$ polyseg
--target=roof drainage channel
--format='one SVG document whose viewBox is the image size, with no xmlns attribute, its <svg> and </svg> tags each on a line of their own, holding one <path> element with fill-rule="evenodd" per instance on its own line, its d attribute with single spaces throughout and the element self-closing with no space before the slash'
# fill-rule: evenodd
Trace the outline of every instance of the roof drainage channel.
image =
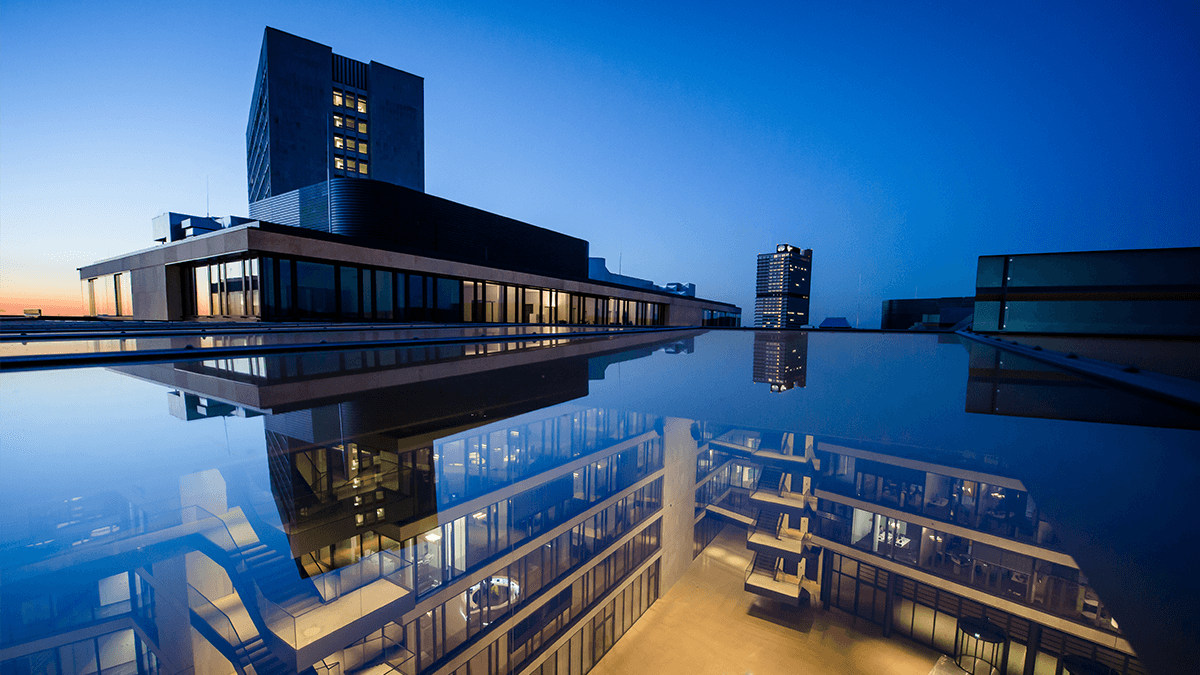
<svg viewBox="0 0 1200 675">
<path fill-rule="evenodd" d="M 1139 393 L 1192 412 L 1200 412 L 1200 384 L 1190 380 L 1141 370 L 1133 366 L 1123 366 L 1103 361 L 1078 356 L 1073 353 L 1064 353 L 1048 350 L 1038 346 L 1028 346 L 1012 341 L 960 329 L 957 334 L 964 338 L 988 345 L 1098 381 L 1107 385 Z"/>
<path fill-rule="evenodd" d="M 184 360 L 243 357 L 285 353 L 441 345 L 452 344 L 480 344 L 514 342 L 531 342 L 550 339 L 572 340 L 594 338 L 610 338 L 624 335 L 677 332 L 691 330 L 696 327 L 672 327 L 557 333 L 537 333 L 503 336 L 480 336 L 396 339 L 306 343 L 285 345 L 260 345 L 225 347 L 192 347 L 121 352 L 106 352 L 75 354 L 26 355 L 0 358 L 0 371 L 17 371 L 104 366 L 119 364 L 165 362 Z"/>
</svg>

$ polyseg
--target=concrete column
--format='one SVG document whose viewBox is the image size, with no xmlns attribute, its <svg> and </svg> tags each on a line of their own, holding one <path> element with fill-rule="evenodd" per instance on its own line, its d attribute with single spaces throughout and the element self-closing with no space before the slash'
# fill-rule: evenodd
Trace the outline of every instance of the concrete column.
<svg viewBox="0 0 1200 675">
<path fill-rule="evenodd" d="M 831 553 L 828 548 L 823 548 L 820 558 L 821 574 L 821 586 L 820 599 L 822 609 L 828 609 L 830 605 L 833 574 Z"/>
<path fill-rule="evenodd" d="M 889 573 L 885 599 L 885 614 L 883 627 L 884 631 L 884 637 L 891 637 L 893 619 L 894 596 L 897 586 L 895 573 Z"/>
<path fill-rule="evenodd" d="M 662 558 L 660 572 L 660 595 L 665 593 L 689 568 L 693 559 L 696 477 L 696 457 L 698 453 L 698 444 L 691 434 L 691 419 L 665 418 L 664 423 L 664 466 L 662 524 Z"/>
<path fill-rule="evenodd" d="M 165 318 L 169 320 L 179 320 L 183 318 L 185 304 L 183 294 L 184 285 L 182 279 L 182 273 L 183 265 L 168 265 L 164 267 Z M 260 296 L 260 308 L 261 306 L 261 294 Z M 260 289 L 260 294 L 264 292 Z"/>
<path fill-rule="evenodd" d="M 1024 664 L 1023 675 L 1034 675 L 1037 656 L 1039 649 L 1042 629 L 1041 625 L 1035 623 L 1031 623 Z"/>
</svg>

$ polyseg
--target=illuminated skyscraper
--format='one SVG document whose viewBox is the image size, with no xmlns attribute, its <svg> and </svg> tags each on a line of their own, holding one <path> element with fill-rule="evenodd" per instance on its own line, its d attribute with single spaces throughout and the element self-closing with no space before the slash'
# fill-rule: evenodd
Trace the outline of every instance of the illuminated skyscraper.
<svg viewBox="0 0 1200 675">
<path fill-rule="evenodd" d="M 771 392 L 784 392 L 796 387 L 804 388 L 806 384 L 806 367 L 808 346 L 808 333 L 799 331 L 795 332 L 787 331 L 769 332 L 755 332 L 753 355 L 753 382 L 769 384 Z"/>
<path fill-rule="evenodd" d="M 767 253 L 758 255 L 755 312 L 755 326 L 763 328 L 796 328 L 809 324 L 809 298 L 811 283 L 812 250 L 797 248 L 787 244 L 780 244 L 774 253 Z"/>
</svg>

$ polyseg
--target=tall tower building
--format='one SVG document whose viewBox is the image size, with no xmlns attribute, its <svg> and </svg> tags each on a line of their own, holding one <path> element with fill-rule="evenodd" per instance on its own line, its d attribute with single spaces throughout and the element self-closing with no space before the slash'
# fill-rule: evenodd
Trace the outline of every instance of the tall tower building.
<svg viewBox="0 0 1200 675">
<path fill-rule="evenodd" d="M 755 312 L 755 326 L 761 328 L 797 328 L 810 323 L 809 307 L 812 249 L 802 250 L 787 244 L 779 244 L 775 252 L 758 255 Z"/>
<path fill-rule="evenodd" d="M 806 373 L 808 338 L 808 331 L 756 331 L 754 335 L 753 362 L 752 378 L 754 382 L 769 384 L 771 392 L 784 392 L 796 387 L 802 388 L 806 387 Z"/>
<path fill-rule="evenodd" d="M 264 35 L 247 129 L 247 173 L 250 204 L 336 178 L 369 178 L 424 192 L 423 78 L 375 62 L 365 63 L 334 54 L 330 47 L 268 27 Z"/>
</svg>

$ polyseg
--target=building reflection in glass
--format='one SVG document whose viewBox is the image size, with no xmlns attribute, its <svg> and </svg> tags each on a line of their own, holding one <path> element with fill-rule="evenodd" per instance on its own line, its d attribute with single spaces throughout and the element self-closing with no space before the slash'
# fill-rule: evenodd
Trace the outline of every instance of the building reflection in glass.
<svg viewBox="0 0 1200 675">
<path fill-rule="evenodd" d="M 1068 530 L 1051 523 L 1055 492 L 1016 455 L 988 454 L 968 439 L 948 450 L 904 445 L 878 437 L 848 438 L 769 419 L 758 426 L 720 417 L 719 409 L 693 415 L 675 399 L 669 415 L 588 393 L 606 367 L 664 351 L 684 360 L 694 347 L 688 339 L 632 336 L 617 340 L 505 343 L 281 355 L 119 367 L 120 374 L 164 385 L 181 440 L 153 450 L 167 460 L 191 462 L 176 474 L 139 481 L 125 475 L 94 495 L 27 504 L 5 520 L 0 668 L 9 673 L 381 673 L 587 672 L 725 526 L 743 527 L 750 559 L 744 589 L 775 601 L 835 608 L 942 651 L 952 652 L 959 619 L 984 617 L 1009 639 L 1007 672 L 1024 672 L 1031 662 L 1052 671 L 1076 656 L 1130 675 L 1146 673 L 1113 614 L 1074 557 Z M 216 452 L 188 434 L 221 425 L 253 431 L 254 448 Z M 984 363 L 998 364 L 972 352 L 968 401 Z M 1015 421 L 990 415 L 971 417 L 1010 425 Z M 726 379 L 754 387 L 730 368 Z"/>
<path fill-rule="evenodd" d="M 797 387 L 804 388 L 806 384 L 806 371 L 808 347 L 808 333 L 793 331 L 756 331 L 754 335 L 753 358 L 753 382 L 769 384 L 771 392 L 782 392 Z"/>
<path fill-rule="evenodd" d="M 658 596 L 664 444 L 662 419 L 645 413 L 560 404 L 587 396 L 592 358 L 605 363 L 628 346 L 647 356 L 656 346 L 679 352 L 684 342 L 646 335 L 619 343 L 476 345 L 384 351 L 367 350 L 121 367 L 124 374 L 166 384 L 170 413 L 183 420 L 262 415 L 269 487 L 236 466 L 182 475 L 175 494 L 169 485 L 143 486 L 61 505 L 5 539 L 3 673 L 297 672 L 354 672 L 379 665 L 414 673 L 457 668 L 508 673 L 541 656 L 558 638 L 574 634 L 576 658 L 594 662 Z M 167 499 L 139 500 L 147 490 Z"/>
<path fill-rule="evenodd" d="M 963 342 L 971 353 L 965 411 L 975 413 L 1188 429 L 1200 428 L 1195 415 L 1177 407 L 1143 396 L 1104 385 L 1098 382 L 1019 355 L 969 340 Z M 1146 348 L 1153 351 L 1160 346 L 1152 344 Z"/>
<path fill-rule="evenodd" d="M 810 603 L 835 607 L 952 654 L 957 617 L 985 616 L 1003 626 L 1014 639 L 1012 659 L 1020 665 L 1030 644 L 1053 660 L 1075 653 L 1062 644 L 1085 645 L 1089 656 L 1117 666 L 1117 672 L 1144 673 L 1120 631 L 1118 623 L 1074 560 L 1065 553 L 1053 526 L 1044 519 L 1031 493 L 994 457 L 972 457 L 969 451 L 942 461 L 914 460 L 906 448 L 752 428 L 722 426 L 697 422 L 692 429 L 701 439 L 697 463 L 695 547 L 698 552 L 711 541 L 723 523 L 740 522 L 747 528 L 747 545 L 754 559 L 747 571 L 746 591 L 789 604 Z"/>
</svg>

